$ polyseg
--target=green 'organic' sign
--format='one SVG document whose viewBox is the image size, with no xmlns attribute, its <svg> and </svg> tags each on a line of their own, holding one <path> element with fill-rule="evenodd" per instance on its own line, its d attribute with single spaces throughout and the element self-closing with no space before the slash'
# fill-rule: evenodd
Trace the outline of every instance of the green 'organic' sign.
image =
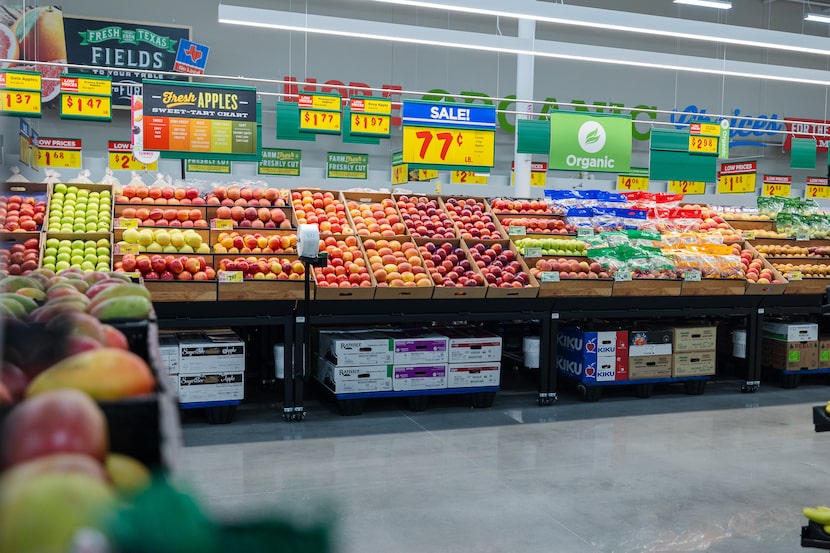
<svg viewBox="0 0 830 553">
<path fill-rule="evenodd" d="M 555 112 L 550 115 L 551 129 L 549 169 L 559 170 L 625 173 L 629 171 L 631 163 L 632 127 L 630 117 L 612 115 L 602 116 L 568 112 Z"/>
</svg>

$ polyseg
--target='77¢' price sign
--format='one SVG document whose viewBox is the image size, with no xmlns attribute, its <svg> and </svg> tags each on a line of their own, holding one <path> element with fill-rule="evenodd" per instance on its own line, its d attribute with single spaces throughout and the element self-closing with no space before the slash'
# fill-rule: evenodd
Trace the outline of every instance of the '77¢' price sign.
<svg viewBox="0 0 830 553">
<path fill-rule="evenodd" d="M 492 167 L 494 163 L 495 132 L 490 130 L 456 129 L 426 127 L 404 126 L 403 131 L 403 161 L 407 163 L 431 165 L 445 165 L 461 167 Z"/>
</svg>

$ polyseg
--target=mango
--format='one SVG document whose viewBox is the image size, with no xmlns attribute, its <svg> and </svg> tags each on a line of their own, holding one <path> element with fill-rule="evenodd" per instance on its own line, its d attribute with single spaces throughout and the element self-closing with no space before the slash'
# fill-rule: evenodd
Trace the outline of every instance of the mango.
<svg viewBox="0 0 830 553">
<path fill-rule="evenodd" d="M 25 307 L 21 304 L 12 299 L 0 297 L 0 304 L 4 309 L 12 314 L 13 318 L 20 319 L 26 316 L 27 314 Z"/>
<path fill-rule="evenodd" d="M 90 305 L 90 309 L 93 309 L 102 302 L 110 299 L 119 297 L 138 296 L 151 300 L 150 292 L 143 286 L 139 284 L 124 284 L 122 285 L 114 285 L 106 287 L 95 294 Z"/>
<path fill-rule="evenodd" d="M 110 453 L 106 456 L 104 464 L 107 476 L 117 492 L 128 495 L 136 494 L 144 490 L 150 486 L 152 479 L 150 471 L 139 461 L 132 457 L 126 455 L 115 453 Z"/>
<path fill-rule="evenodd" d="M 111 298 L 98 303 L 88 309 L 90 314 L 102 321 L 121 319 L 146 319 L 149 315 L 152 308 L 152 304 L 149 299 L 141 296 L 126 296 Z M 113 287 L 114 290 L 120 287 Z"/>
<path fill-rule="evenodd" d="M 33 322 L 38 323 L 45 323 L 49 321 L 53 318 L 63 313 L 78 312 L 84 312 L 87 306 L 80 301 L 62 301 L 52 304 L 47 304 L 36 309 L 29 315 L 29 319 Z"/>
<path fill-rule="evenodd" d="M 22 288 L 15 291 L 16 294 L 30 298 L 36 301 L 45 301 L 47 297 L 46 294 L 43 290 L 34 288 Z"/>
<path fill-rule="evenodd" d="M 0 281 L 0 292 L 14 292 L 22 288 L 34 288 L 43 289 L 43 286 L 36 280 L 28 277 L 20 276 L 10 276 Z"/>
<path fill-rule="evenodd" d="M 133 281 L 131 277 L 123 273 L 112 271 L 108 273 L 107 273 L 110 278 L 118 279 L 128 283 L 133 283 Z"/>
<path fill-rule="evenodd" d="M 52 390 L 66 388 L 74 388 L 85 392 L 95 400 L 117 400 L 128 397 L 151 393 L 155 386 L 155 381 L 151 370 L 145 361 L 132 352 L 114 348 L 103 348 L 74 355 L 57 363 L 40 374 L 31 382 L 26 392 L 27 398 Z"/>
<path fill-rule="evenodd" d="M 0 299 L 6 299 L 14 301 L 20 304 L 24 309 L 26 313 L 29 313 L 38 307 L 37 303 L 32 299 L 28 297 L 21 295 L 17 293 L 0 293 Z"/>
</svg>

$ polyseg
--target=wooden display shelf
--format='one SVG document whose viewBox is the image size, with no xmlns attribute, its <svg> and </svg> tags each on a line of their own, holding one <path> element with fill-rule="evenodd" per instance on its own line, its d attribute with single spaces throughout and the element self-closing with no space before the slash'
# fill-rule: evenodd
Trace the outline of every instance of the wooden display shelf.
<svg viewBox="0 0 830 553">
<path fill-rule="evenodd" d="M 320 287 L 318 286 L 314 293 L 315 299 L 322 300 L 369 300 L 373 299 L 375 295 L 376 287 L 351 287 L 347 288 L 333 287 Z"/>
<path fill-rule="evenodd" d="M 377 286 L 373 299 L 428 299 L 432 297 L 434 288 L 431 278 L 429 280 L 430 286 L 398 286 L 394 287 L 390 286 Z M 359 243 L 364 256 L 368 263 L 368 254 L 365 247 L 364 241 L 378 241 L 382 240 L 391 241 L 397 241 L 401 243 L 409 243 L 414 245 L 422 266 L 426 266 L 417 248 L 418 245 L 412 237 L 406 236 L 375 237 L 365 236 L 360 236 Z M 372 274 L 372 282 L 376 285 L 378 284 Z"/>
<path fill-rule="evenodd" d="M 691 282 L 683 281 L 680 296 L 706 296 L 729 295 L 745 295 L 747 283 L 746 279 L 713 279 L 705 278 L 695 282 Z"/>
<path fill-rule="evenodd" d="M 828 286 L 830 286 L 830 278 L 804 278 L 801 280 L 790 280 L 786 286 L 785 294 L 824 294 Z"/>
<path fill-rule="evenodd" d="M 775 231 L 775 222 L 770 220 L 756 220 L 734 219 L 728 219 L 724 218 L 724 221 L 734 229 L 739 230 L 752 230 Z"/>
<path fill-rule="evenodd" d="M 614 281 L 612 296 L 621 297 L 660 296 L 658 297 L 681 296 L 683 281 L 679 279 L 633 279 L 630 281 Z"/>
<path fill-rule="evenodd" d="M 463 242 L 467 248 L 479 243 L 483 244 L 488 248 L 497 243 L 501 245 L 504 249 L 509 249 L 514 252 L 516 261 L 520 263 L 523 272 L 527 274 L 529 280 L 528 285 L 521 288 L 502 288 L 488 284 L 486 298 L 533 298 L 538 297 L 540 287 L 538 281 L 532 274 L 526 262 L 516 249 L 514 242 L 504 239 L 502 240 L 464 240 Z"/>
<path fill-rule="evenodd" d="M 485 298 L 487 291 L 487 283 L 473 287 L 448 287 L 441 285 L 435 285 L 432 298 L 437 299 L 476 299 Z M 453 249 L 460 248 L 465 252 L 466 258 L 475 273 L 481 274 L 480 270 L 473 260 L 470 252 L 465 243 L 460 239 L 440 239 L 414 238 L 415 243 L 420 247 L 430 242 L 434 243 L 437 246 L 444 243 L 448 243 L 452 245 Z"/>
<path fill-rule="evenodd" d="M 613 293 L 614 283 L 613 279 L 563 279 L 558 282 L 545 282 L 539 281 L 540 290 L 539 288 L 539 298 L 554 297 L 611 297 Z"/>
<path fill-rule="evenodd" d="M 217 293 L 218 282 L 216 280 L 208 281 L 176 281 L 144 280 L 144 286 L 150 291 L 153 302 L 206 302 L 217 301 L 218 294 Z"/>
<path fill-rule="evenodd" d="M 391 194 L 381 193 L 355 192 L 342 192 L 342 197 L 345 208 L 346 217 L 349 224 L 355 231 L 358 236 L 370 238 L 387 238 L 379 232 L 370 232 L 367 230 L 362 233 L 356 229 L 355 223 L 348 206 L 349 202 L 354 202 L 360 205 L 380 204 L 383 200 L 391 200 L 392 204 L 399 219 L 399 223 L 404 226 L 404 230 L 403 234 L 398 234 L 409 236 L 408 229 L 403 221 L 402 215 L 398 209 L 396 201 Z"/>
<path fill-rule="evenodd" d="M 218 301 L 258 301 L 281 300 L 304 300 L 304 279 L 298 280 L 260 280 L 250 279 L 237 283 L 230 283 L 222 282 L 218 283 Z M 310 299 L 314 299 L 316 287 L 312 281 L 310 288 Z"/>
<path fill-rule="evenodd" d="M 764 268 L 772 270 L 774 280 L 781 280 L 786 282 L 778 283 L 761 283 L 747 282 L 745 295 L 783 295 L 788 285 L 781 273 L 774 268 L 769 261 L 765 258 L 748 242 L 745 242 L 745 248 L 751 251 L 753 255 L 753 259 L 759 259 L 762 263 Z"/>
</svg>

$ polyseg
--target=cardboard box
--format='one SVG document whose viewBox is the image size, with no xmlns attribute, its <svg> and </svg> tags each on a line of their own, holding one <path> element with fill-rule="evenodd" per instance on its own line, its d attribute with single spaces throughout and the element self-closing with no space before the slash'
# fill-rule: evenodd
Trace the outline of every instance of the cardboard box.
<svg viewBox="0 0 830 553">
<path fill-rule="evenodd" d="M 656 356 L 671 355 L 673 352 L 672 341 L 674 332 L 671 330 L 633 330 L 629 332 L 629 356 Z"/>
<path fill-rule="evenodd" d="M 319 335 L 319 355 L 336 366 L 343 367 L 382 366 L 393 364 L 392 340 L 382 332 L 362 330 L 350 331 L 338 331 L 321 331 Z"/>
<path fill-rule="evenodd" d="M 446 364 L 448 360 L 448 338 L 431 330 L 412 328 L 413 329 L 392 330 L 384 331 L 392 339 L 393 355 L 393 365 L 417 365 Z"/>
<path fill-rule="evenodd" d="M 713 375 L 716 373 L 716 353 L 713 349 L 712 351 L 702 351 L 675 353 L 673 357 L 672 377 L 694 376 Z"/>
<path fill-rule="evenodd" d="M 447 365 L 443 364 L 427 365 L 416 365 L 397 365 L 393 366 L 393 390 L 398 391 L 426 390 L 447 388 Z"/>
<path fill-rule="evenodd" d="M 673 344 L 673 349 L 675 353 L 684 352 L 709 351 L 715 350 L 717 339 L 717 327 L 713 326 L 705 327 L 678 327 L 674 329 Z"/>
<path fill-rule="evenodd" d="M 502 351 L 502 338 L 485 330 L 475 327 L 451 327 L 441 329 L 437 331 L 448 338 L 448 360 L 449 364 L 488 362 L 500 362 Z"/>
<path fill-rule="evenodd" d="M 159 350 L 162 363 L 166 367 L 168 375 L 176 375 L 179 373 L 180 347 L 179 341 L 177 336 L 173 334 L 161 334 L 159 337 Z M 174 389 L 178 388 L 175 385 Z"/>
<path fill-rule="evenodd" d="M 762 344 L 762 361 L 765 366 L 775 369 L 792 371 L 817 369 L 819 365 L 819 346 L 818 341 L 800 342 L 791 341 L 787 342 L 772 339 L 764 338 Z"/>
<path fill-rule="evenodd" d="M 672 366 L 673 360 L 672 355 L 649 355 L 645 356 L 629 356 L 629 380 L 661 378 L 668 378 L 672 376 Z"/>
<path fill-rule="evenodd" d="M 493 362 L 452 364 L 448 365 L 447 382 L 447 388 L 491 387 L 500 385 L 500 361 Z"/>
<path fill-rule="evenodd" d="M 349 367 L 338 366 L 324 359 L 318 359 L 317 369 L 315 373 L 315 378 L 334 394 L 389 391 L 393 390 L 392 383 L 392 365 Z"/>
<path fill-rule="evenodd" d="M 629 361 L 628 331 L 588 331 L 574 327 L 564 327 L 559 329 L 557 340 L 558 349 L 557 358 L 557 369 L 587 382 L 601 382 L 623 380 L 628 380 Z"/>
<path fill-rule="evenodd" d="M 232 333 L 202 333 L 200 334 L 179 335 L 180 356 L 179 363 L 179 375 L 196 375 L 244 372 L 245 368 L 245 344 L 239 337 Z"/>
<path fill-rule="evenodd" d="M 819 340 L 819 368 L 830 368 L 830 337 L 824 337 Z"/>
<path fill-rule="evenodd" d="M 213 402 L 244 399 L 244 372 L 227 372 L 214 371 L 197 374 L 179 374 L 177 379 L 178 385 L 179 403 Z"/>
<path fill-rule="evenodd" d="M 812 323 L 792 323 L 770 322 L 764 322 L 762 328 L 762 334 L 764 338 L 787 342 L 805 342 L 818 340 L 818 324 Z"/>
</svg>

